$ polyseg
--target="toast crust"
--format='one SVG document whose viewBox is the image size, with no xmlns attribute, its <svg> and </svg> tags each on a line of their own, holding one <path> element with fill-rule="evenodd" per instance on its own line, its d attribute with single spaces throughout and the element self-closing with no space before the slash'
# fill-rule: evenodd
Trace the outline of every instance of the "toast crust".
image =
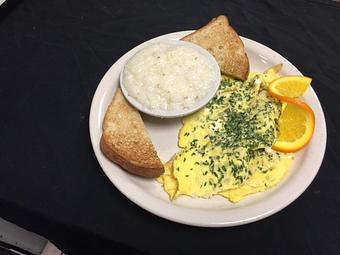
<svg viewBox="0 0 340 255">
<path fill-rule="evenodd" d="M 149 178 L 154 178 L 159 176 L 165 171 L 162 163 L 158 156 L 145 127 L 139 112 L 128 103 L 124 97 L 120 89 L 118 88 L 106 112 L 103 123 L 103 133 L 100 142 L 100 148 L 104 155 L 113 162 L 119 165 L 127 171 L 133 174 Z"/>
<path fill-rule="evenodd" d="M 192 33 L 180 39 L 182 40 L 194 43 L 206 49 L 214 56 L 220 67 L 222 73 L 241 80 L 246 80 L 249 73 L 249 61 L 244 49 L 244 44 L 234 29 L 230 26 L 227 16 L 221 15 L 215 18 L 214 18 L 206 25 Z"/>
</svg>

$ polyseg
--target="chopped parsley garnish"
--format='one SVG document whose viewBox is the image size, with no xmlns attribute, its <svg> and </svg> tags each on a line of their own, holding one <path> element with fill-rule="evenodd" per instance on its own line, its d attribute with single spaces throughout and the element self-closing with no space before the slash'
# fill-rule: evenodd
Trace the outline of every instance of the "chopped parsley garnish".
<svg viewBox="0 0 340 255">
<path fill-rule="evenodd" d="M 243 82 L 234 80 L 230 78 L 223 78 L 221 82 L 219 90 L 213 99 L 208 103 L 206 107 L 208 111 L 206 115 L 202 115 L 204 119 L 204 123 L 193 127 L 191 131 L 193 134 L 187 149 L 194 150 L 190 156 L 200 155 L 203 159 L 194 163 L 200 166 L 204 177 L 210 172 L 209 181 L 201 184 L 201 187 L 208 184 L 213 187 L 221 187 L 224 182 L 225 178 L 231 174 L 237 183 L 241 184 L 257 170 L 263 172 L 270 171 L 272 162 L 279 158 L 279 154 L 266 152 L 264 148 L 270 148 L 274 142 L 278 129 L 278 122 L 281 112 L 282 106 L 280 102 L 267 95 L 265 90 L 262 94 L 260 85 L 253 81 L 249 81 Z M 203 129 L 204 139 L 198 141 L 196 134 L 200 135 Z M 183 136 L 189 136 L 190 132 L 186 132 Z M 187 159 L 183 157 L 183 163 Z"/>
</svg>

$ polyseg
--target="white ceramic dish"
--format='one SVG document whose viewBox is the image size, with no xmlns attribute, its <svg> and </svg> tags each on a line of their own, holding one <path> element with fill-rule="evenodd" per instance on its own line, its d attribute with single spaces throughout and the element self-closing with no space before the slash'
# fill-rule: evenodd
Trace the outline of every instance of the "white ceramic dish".
<svg viewBox="0 0 340 255">
<path fill-rule="evenodd" d="M 213 68 L 214 75 L 214 79 L 211 84 L 211 88 L 205 96 L 196 101 L 196 102 L 192 107 L 179 110 L 174 110 L 170 111 L 160 110 L 155 109 L 153 110 L 149 109 L 144 106 L 137 100 L 133 97 L 129 95 L 124 85 L 123 79 L 124 75 L 124 67 L 120 75 L 120 86 L 123 93 L 126 99 L 136 108 L 140 111 L 152 116 L 164 118 L 172 118 L 185 116 L 190 114 L 200 109 L 206 105 L 213 97 L 218 89 L 220 82 L 221 77 L 219 65 L 213 56 L 209 52 L 202 48 L 194 44 L 188 42 L 176 40 L 172 40 L 164 40 L 160 42 L 168 44 L 175 46 L 184 46 L 189 47 L 193 49 L 199 53 L 208 60 Z"/>
<path fill-rule="evenodd" d="M 241 225 L 259 220 L 278 212 L 299 197 L 310 184 L 318 172 L 324 155 L 326 144 L 326 126 L 323 111 L 314 90 L 310 87 L 304 95 L 304 100 L 314 109 L 316 120 L 315 132 L 309 145 L 304 149 L 296 153 L 296 158 L 292 167 L 287 175 L 279 185 L 265 192 L 251 195 L 238 203 L 232 204 L 222 197 L 216 196 L 210 199 L 196 199 L 184 196 L 178 198 L 175 202 L 170 202 L 167 195 L 157 181 L 137 177 L 129 174 L 107 159 L 100 151 L 99 143 L 102 132 L 101 125 L 106 110 L 119 84 L 120 73 L 125 63 L 135 52 L 149 44 L 165 40 L 177 40 L 193 31 L 182 31 L 161 36 L 148 41 L 134 48 L 119 59 L 107 72 L 98 86 L 91 105 L 89 125 L 92 144 L 96 156 L 102 168 L 109 179 L 125 196 L 144 209 L 154 214 L 172 221 L 190 225 L 210 227 L 219 227 Z M 178 130 L 181 126 L 181 118 L 167 119 L 161 119 L 143 115 L 144 121 L 154 144 L 162 159 L 167 160 L 177 151 Z M 283 63 L 282 75 L 301 75 L 298 69 L 282 56 L 273 50 L 252 40 L 242 37 L 250 62 L 251 71 L 263 71 L 276 64 Z"/>
</svg>

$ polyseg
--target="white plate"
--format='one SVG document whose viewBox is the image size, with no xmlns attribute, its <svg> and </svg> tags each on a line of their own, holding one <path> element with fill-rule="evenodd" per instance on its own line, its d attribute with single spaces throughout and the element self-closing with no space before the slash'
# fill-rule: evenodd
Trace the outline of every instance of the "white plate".
<svg viewBox="0 0 340 255">
<path fill-rule="evenodd" d="M 120 73 L 127 59 L 139 50 L 149 44 L 168 39 L 176 40 L 193 31 L 184 31 L 164 35 L 150 40 L 132 49 L 118 60 L 107 72 L 98 86 L 91 105 L 89 125 L 92 145 L 97 158 L 104 172 L 115 186 L 127 197 L 141 207 L 161 217 L 177 222 L 190 225 L 210 227 L 219 227 L 240 225 L 256 221 L 272 215 L 287 206 L 302 194 L 316 176 L 322 162 L 326 145 L 326 126 L 323 112 L 318 99 L 313 89 L 309 88 L 303 99 L 314 109 L 316 120 L 316 126 L 314 135 L 309 145 L 304 149 L 296 154 L 296 158 L 292 167 L 287 175 L 279 185 L 265 192 L 251 195 L 240 202 L 235 204 L 230 203 L 227 199 L 217 196 L 210 199 L 196 199 L 184 196 L 180 197 L 173 202 L 169 201 L 167 195 L 157 181 L 137 177 L 129 174 L 107 159 L 100 151 L 99 143 L 102 132 L 102 122 L 106 110 L 119 84 Z M 180 119 L 160 119 L 143 115 L 143 119 L 158 153 L 162 159 L 167 160 L 178 151 L 177 144 L 177 137 L 181 124 Z M 250 70 L 255 71 L 262 71 L 278 63 L 283 63 L 282 75 L 301 75 L 298 69 L 282 56 L 268 47 L 249 39 L 242 37 L 250 62 Z"/>
</svg>

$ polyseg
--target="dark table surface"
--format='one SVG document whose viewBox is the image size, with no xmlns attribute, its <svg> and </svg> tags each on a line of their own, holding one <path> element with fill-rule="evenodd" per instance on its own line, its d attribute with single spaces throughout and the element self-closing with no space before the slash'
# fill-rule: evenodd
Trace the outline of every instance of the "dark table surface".
<svg viewBox="0 0 340 255">
<path fill-rule="evenodd" d="M 68 254 L 118 254 L 123 252 L 159 254 L 194 254 L 224 252 L 245 252 L 254 254 L 340 254 L 340 141 L 339 137 L 340 113 L 340 4 L 330 1 L 125 1 L 100 0 L 16 1 L 7 0 L 0 11 L 0 216 L 25 228 L 45 236 Z M 214 229 L 193 227 L 177 224 L 157 217 L 133 204 L 115 188 L 104 174 L 95 157 L 91 146 L 88 127 L 88 119 L 91 100 L 100 80 L 109 67 L 125 52 L 142 42 L 159 35 L 171 32 L 198 28 L 218 14 L 226 14 L 239 34 L 269 46 L 292 62 L 306 75 L 313 77 L 313 86 L 322 104 L 326 117 L 328 136 L 327 151 L 319 173 L 308 189 L 292 204 L 278 213 L 264 220 L 239 227 Z"/>
</svg>

